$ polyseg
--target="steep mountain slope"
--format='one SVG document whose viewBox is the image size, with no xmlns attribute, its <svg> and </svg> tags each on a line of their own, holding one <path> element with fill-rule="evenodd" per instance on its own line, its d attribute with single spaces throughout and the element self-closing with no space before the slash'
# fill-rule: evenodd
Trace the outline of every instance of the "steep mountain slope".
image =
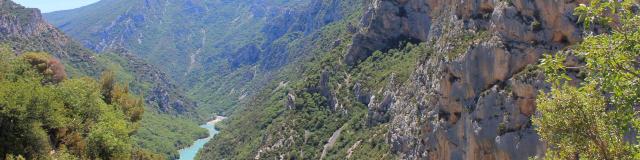
<svg viewBox="0 0 640 160">
<path fill-rule="evenodd" d="M 222 127 L 222 132 L 211 141 L 200 155 L 201 159 L 224 158 L 228 159 L 275 158 L 298 159 L 341 159 L 345 158 L 408 159 L 524 159 L 535 156 L 543 156 L 546 147 L 532 127 L 530 119 L 535 112 L 535 98 L 538 91 L 547 88 L 540 73 L 532 64 L 536 64 L 543 53 L 552 53 L 581 40 L 581 29 L 572 13 L 577 4 L 585 1 L 527 1 L 523 0 L 501 1 L 375 0 L 366 5 L 367 10 L 361 18 L 358 33 L 335 36 L 342 43 L 320 52 L 319 58 L 305 63 L 302 77 L 293 76 L 286 87 L 281 87 L 275 82 L 247 105 L 238 110 Z M 346 25 L 336 22 L 337 30 L 352 30 Z M 330 32 L 320 32 L 318 37 L 331 37 Z"/>
<path fill-rule="evenodd" d="M 333 17 L 338 12 L 318 12 L 319 8 L 308 10 L 298 10 L 299 6 L 312 5 L 310 1 L 295 0 L 273 1 L 250 1 L 246 0 L 234 1 L 202 1 L 154 0 L 142 1 L 104 0 L 95 4 L 77 9 L 46 14 L 48 20 L 88 47 L 99 52 L 123 48 L 140 57 L 158 66 L 175 80 L 180 82 L 191 92 L 191 96 L 202 102 L 203 108 L 219 108 L 214 110 L 201 111 L 208 115 L 212 112 L 223 112 L 234 105 L 240 100 L 250 95 L 271 77 L 271 73 L 301 55 L 288 54 L 288 43 L 309 32 L 340 17 Z M 318 1 L 313 6 L 321 7 L 324 2 Z M 305 16 L 293 17 L 292 14 Z M 303 12 L 308 14 L 297 14 Z"/>
<path fill-rule="evenodd" d="M 2 20 L 0 26 L 0 40 L 4 43 L 10 43 L 13 48 L 17 53 L 21 53 L 25 51 L 45 51 L 50 53 L 64 61 L 72 65 L 71 70 L 72 75 L 81 75 L 98 76 L 102 71 L 108 67 L 103 64 L 99 63 L 93 52 L 85 48 L 65 35 L 53 26 L 44 21 L 40 13 L 37 9 L 28 9 L 7 0 L 3 0 L 1 4 L 3 8 L 1 15 Z M 146 83 L 152 83 L 151 87 L 155 87 L 154 90 L 167 90 L 165 92 L 171 92 L 171 94 L 163 93 L 153 94 L 153 92 L 148 92 L 148 101 L 158 105 L 158 107 L 164 107 L 165 111 L 173 110 L 173 112 L 183 112 L 187 110 L 194 110 L 195 104 L 183 96 L 176 94 L 181 92 L 163 74 L 156 70 L 149 72 L 143 69 L 149 70 L 154 67 L 150 66 L 139 60 L 131 56 L 123 56 L 126 61 L 130 61 L 141 67 L 135 68 L 126 68 L 131 71 L 137 69 L 141 73 L 149 73 L 147 74 L 135 74 L 137 82 Z M 161 101 L 169 98 L 178 100 L 168 102 Z M 174 104 L 173 107 L 170 103 Z"/>
<path fill-rule="evenodd" d="M 325 25 L 341 19 L 349 13 L 363 13 L 359 9 L 350 6 L 361 6 L 361 1 L 342 2 L 337 0 L 325 1 L 191 1 L 165 0 L 134 1 L 105 0 L 92 5 L 73 10 L 46 14 L 47 19 L 88 47 L 98 51 L 111 51 L 124 49 L 158 66 L 169 73 L 170 77 L 189 90 L 192 97 L 200 102 L 198 110 L 201 119 L 208 118 L 214 113 L 225 113 L 240 102 L 253 99 L 253 95 L 272 82 L 278 82 L 282 87 L 287 85 L 286 79 L 289 74 L 298 75 L 303 68 L 298 67 L 301 60 L 311 58 L 329 48 L 343 43 L 334 39 L 322 37 L 316 31 Z M 333 36 L 345 35 L 346 30 L 329 29 L 322 31 Z M 344 23 L 341 27 L 349 27 L 351 33 L 356 32 L 351 24 Z"/>
<path fill-rule="evenodd" d="M 141 123 L 141 128 L 134 137 L 138 145 L 171 156 L 170 153 L 177 154 L 176 150 L 188 144 L 192 140 L 205 135 L 206 131 L 198 127 L 197 123 L 174 116 L 177 115 L 193 115 L 197 104 L 185 97 L 183 93 L 165 74 L 146 62 L 126 53 L 120 52 L 96 54 L 69 38 L 53 26 L 45 22 L 38 10 L 23 7 L 9 0 L 0 0 L 0 43 L 10 45 L 12 50 L 18 54 L 33 51 L 41 51 L 49 53 L 61 60 L 66 66 L 65 70 L 69 73 L 69 77 L 79 77 L 88 76 L 97 78 L 103 71 L 108 70 L 115 71 L 118 81 L 129 85 L 129 89 L 138 94 L 145 95 L 145 101 L 147 105 L 147 113 Z M 162 141 L 170 144 L 164 144 L 161 148 L 169 150 L 155 150 L 149 141 L 159 144 L 154 141 Z M 161 132 L 150 128 L 173 128 L 175 129 Z"/>
</svg>

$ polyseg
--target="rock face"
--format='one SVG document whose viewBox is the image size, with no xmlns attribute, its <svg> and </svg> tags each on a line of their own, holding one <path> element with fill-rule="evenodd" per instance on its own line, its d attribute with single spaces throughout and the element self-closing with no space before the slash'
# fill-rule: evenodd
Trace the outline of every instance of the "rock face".
<svg viewBox="0 0 640 160">
<path fill-rule="evenodd" d="M 14 51 L 19 54 L 25 51 L 45 51 L 64 61 L 69 62 L 76 67 L 81 67 L 86 70 L 93 71 L 97 70 L 95 60 L 90 51 L 82 48 L 80 45 L 73 41 L 53 26 L 45 22 L 39 10 L 31 8 L 26 8 L 9 0 L 0 0 L 0 42 L 9 44 L 13 47 Z"/>
<path fill-rule="evenodd" d="M 432 17 L 428 13 L 429 9 L 427 3 L 421 0 L 392 0 L 388 1 L 382 0 L 373 0 L 364 15 L 361 24 L 364 28 L 361 34 L 357 34 L 353 39 L 353 44 L 345 58 L 345 64 L 353 65 L 371 55 L 372 52 L 378 50 L 385 50 L 396 46 L 401 41 L 418 42 L 427 40 Z"/>
<path fill-rule="evenodd" d="M 284 106 L 288 109 L 290 110 L 295 109 L 296 109 L 295 102 L 296 98 L 294 94 L 295 93 L 290 92 L 288 93 L 287 94 Z"/>
<path fill-rule="evenodd" d="M 0 32 L 5 36 L 18 37 L 24 37 L 37 36 L 43 33 L 56 29 L 44 22 L 38 9 L 28 9 L 22 6 L 16 4 L 10 1 L 4 0 L 0 1 L 0 5 L 2 9 L 1 13 L 3 22 L 0 26 L 1 28 Z"/>
<path fill-rule="evenodd" d="M 367 108 L 368 108 L 367 121 L 367 126 L 375 126 L 384 123 L 388 123 L 390 120 L 390 115 L 389 110 L 391 106 L 396 100 L 396 96 L 393 91 L 398 89 L 397 83 L 395 79 L 395 75 L 391 75 L 391 80 L 386 87 L 382 97 L 378 98 L 375 96 L 371 96 L 370 100 L 368 100 L 373 102 L 372 103 L 368 103 Z"/>
<path fill-rule="evenodd" d="M 322 96 L 326 99 L 327 107 L 328 105 L 329 109 L 334 110 L 336 109 L 336 105 L 335 96 L 333 92 L 331 91 L 331 87 L 329 82 L 330 80 L 330 71 L 327 70 L 329 69 L 326 69 L 322 71 L 319 81 L 319 85 L 318 89 L 321 96 Z"/>
<path fill-rule="evenodd" d="M 353 39 L 353 44 L 345 58 L 345 63 L 354 64 L 370 55 L 372 51 L 389 49 L 401 41 L 419 41 L 431 43 L 435 49 L 431 56 L 421 61 L 407 85 L 398 87 L 387 87 L 383 98 L 372 98 L 370 110 L 369 118 L 377 122 L 379 115 L 390 114 L 388 142 L 392 145 L 391 151 L 405 159 L 526 159 L 533 156 L 543 156 L 545 146 L 531 126 L 530 118 L 535 111 L 535 98 L 538 91 L 546 87 L 540 74 L 526 69 L 527 65 L 535 64 L 543 53 L 551 53 L 581 40 L 581 31 L 572 12 L 580 1 L 513 0 L 509 2 L 486 0 L 456 1 L 441 0 L 374 0 L 362 20 L 363 27 Z M 473 34 L 470 45 L 462 46 L 456 45 L 456 40 Z M 384 106 L 388 106 L 388 111 L 384 113 Z"/>
<path fill-rule="evenodd" d="M 123 51 L 118 53 L 118 57 L 123 57 L 126 61 L 124 66 L 129 73 L 130 71 L 135 78 L 135 82 L 151 84 L 150 88 L 147 90 L 143 90 L 141 86 L 132 86 L 132 89 L 139 93 L 144 93 L 145 102 L 155 108 L 164 113 L 177 114 L 187 114 L 197 108 L 197 104 L 185 96 L 183 91 L 163 72 L 156 67 L 147 63 L 143 60 Z"/>
</svg>

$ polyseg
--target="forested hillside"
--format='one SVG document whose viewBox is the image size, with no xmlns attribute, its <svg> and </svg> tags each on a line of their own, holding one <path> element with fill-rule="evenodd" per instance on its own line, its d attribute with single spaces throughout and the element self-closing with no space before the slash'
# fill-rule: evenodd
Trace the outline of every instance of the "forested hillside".
<svg viewBox="0 0 640 160">
<path fill-rule="evenodd" d="M 104 70 L 114 72 L 114 78 L 120 83 L 127 86 L 127 92 L 131 91 L 138 95 L 144 95 L 143 101 L 147 105 L 143 108 L 147 111 L 139 123 L 137 132 L 131 132 L 134 141 L 130 143 L 136 148 L 142 148 L 161 153 L 166 157 L 176 157 L 178 148 L 186 146 L 193 140 L 199 137 L 206 137 L 206 130 L 199 128 L 195 120 L 184 118 L 186 115 L 195 114 L 196 104 L 185 97 L 183 92 L 156 67 L 122 51 L 110 53 L 96 54 L 68 37 L 51 25 L 45 22 L 37 9 L 26 8 L 7 0 L 0 0 L 0 43 L 8 46 L 7 54 L 20 55 L 31 52 L 42 52 L 51 53 L 51 57 L 59 60 L 55 61 L 63 66 L 65 75 L 72 78 L 88 77 L 98 79 Z"/>
<path fill-rule="evenodd" d="M 355 9 L 336 1 L 309 1 L 305 0 L 261 1 L 246 0 L 230 1 L 211 0 L 203 1 L 157 0 L 138 1 L 118 0 L 104 0 L 92 5 L 73 10 L 50 13 L 45 15 L 46 19 L 88 47 L 100 52 L 123 48 L 157 66 L 189 91 L 191 98 L 201 102 L 199 111 L 206 119 L 211 113 L 227 114 L 239 103 L 248 99 L 271 81 L 279 79 L 275 73 L 291 63 L 295 63 L 309 55 L 304 48 L 310 41 L 304 38 L 317 29 L 342 18 L 344 12 L 353 13 Z"/>
</svg>

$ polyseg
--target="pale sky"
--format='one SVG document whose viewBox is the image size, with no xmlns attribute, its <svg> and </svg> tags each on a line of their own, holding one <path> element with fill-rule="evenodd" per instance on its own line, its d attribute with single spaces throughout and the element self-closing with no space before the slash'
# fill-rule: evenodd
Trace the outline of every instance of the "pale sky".
<svg viewBox="0 0 640 160">
<path fill-rule="evenodd" d="M 72 9 L 88 5 L 96 2 L 100 0 L 12 0 L 15 2 L 29 8 L 38 8 L 44 13 L 62 10 L 65 10 Z"/>
</svg>

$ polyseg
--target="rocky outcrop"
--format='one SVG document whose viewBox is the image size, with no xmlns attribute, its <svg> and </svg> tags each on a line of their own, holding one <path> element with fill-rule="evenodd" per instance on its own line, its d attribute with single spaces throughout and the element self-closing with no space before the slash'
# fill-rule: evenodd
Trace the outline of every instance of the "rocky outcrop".
<svg viewBox="0 0 640 160">
<path fill-rule="evenodd" d="M 10 37 L 20 37 L 24 38 L 41 35 L 44 32 L 49 32 L 56 29 L 44 22 L 41 15 L 39 10 L 34 8 L 35 9 L 26 8 L 7 0 L 0 1 L 0 6 L 2 9 L 0 12 L 1 18 L 3 23 L 0 24 L 0 33 L 5 36 Z"/>
<path fill-rule="evenodd" d="M 338 137 L 339 139 L 342 131 L 343 131 L 344 127 L 341 127 L 341 128 L 335 131 L 332 135 L 327 141 L 327 142 L 323 147 L 323 149 L 321 153 L 320 160 L 324 159 L 328 152 L 332 148 L 333 148 L 338 139 Z"/>
<path fill-rule="evenodd" d="M 376 125 L 389 122 L 390 118 L 389 110 L 391 107 L 392 103 L 396 101 L 396 96 L 394 91 L 398 89 L 397 84 L 396 79 L 393 73 L 390 78 L 391 80 L 385 88 L 384 92 L 382 93 L 382 97 L 378 98 L 373 94 L 370 99 L 371 103 L 368 103 L 367 125 L 370 126 L 376 126 Z"/>
<path fill-rule="evenodd" d="M 290 110 L 295 109 L 296 109 L 295 101 L 296 99 L 295 95 L 291 90 L 290 92 L 286 94 L 288 95 L 286 97 L 284 106 L 288 109 Z"/>
<path fill-rule="evenodd" d="M 346 63 L 352 65 L 369 56 L 373 51 L 384 50 L 394 47 L 401 41 L 416 42 L 428 40 L 433 31 L 434 20 L 445 18 L 455 18 L 463 21 L 462 26 L 482 26 L 500 33 L 502 38 L 531 42 L 542 40 L 568 44 L 578 41 L 580 36 L 576 28 L 566 26 L 575 26 L 575 18 L 566 10 L 571 10 L 571 6 L 576 4 L 576 1 L 561 2 L 549 1 L 511 1 L 507 2 L 478 0 L 458 2 L 454 1 L 430 0 L 374 0 L 370 5 L 362 20 L 363 30 L 353 38 L 353 44 L 345 58 Z M 439 37 L 443 32 L 437 32 L 432 37 Z M 498 9 L 504 4 L 508 7 Z M 453 13 L 455 17 L 445 16 Z M 483 21 L 476 21 L 483 18 Z"/>
<path fill-rule="evenodd" d="M 337 103 L 335 99 L 335 96 L 333 92 L 329 82 L 330 80 L 330 71 L 327 70 L 329 69 L 324 69 L 326 70 L 323 70 L 320 76 L 318 90 L 319 90 L 319 94 L 325 98 L 327 103 L 326 105 L 330 108 L 328 109 L 334 110 L 337 108 L 335 107 Z"/>
<path fill-rule="evenodd" d="M 96 62 L 90 51 L 83 48 L 80 45 L 73 41 L 53 26 L 45 22 L 39 10 L 32 8 L 26 8 L 9 0 L 0 0 L 0 43 L 5 43 L 11 45 L 15 52 L 19 54 L 26 51 L 44 51 L 52 54 L 56 57 L 66 62 L 70 62 L 75 67 L 90 71 L 97 71 Z"/>
<path fill-rule="evenodd" d="M 386 50 L 392 47 L 396 47 L 401 41 L 418 42 L 427 40 L 431 23 L 431 17 L 429 14 L 429 8 L 426 2 L 422 0 L 392 0 L 388 1 L 382 0 L 374 0 L 369 7 L 363 16 L 361 24 L 363 27 L 360 34 L 356 34 L 353 39 L 353 44 L 345 58 L 345 63 L 349 65 L 353 65 L 371 55 L 372 52 L 378 50 Z"/>
<path fill-rule="evenodd" d="M 533 156 L 543 156 L 545 146 L 531 126 L 530 118 L 535 112 L 535 98 L 538 90 L 546 88 L 542 77 L 534 72 L 527 73 L 526 66 L 536 63 L 543 53 L 555 52 L 566 46 L 580 41 L 581 37 L 580 27 L 576 25 L 576 17 L 572 16 L 573 9 L 580 1 L 537 1 L 515 0 L 507 2 L 478 0 L 466 1 L 420 0 L 374 0 L 362 20 L 364 28 L 353 39 L 353 44 L 345 58 L 345 63 L 352 65 L 367 57 L 375 50 L 383 50 L 394 47 L 400 41 L 419 41 L 433 44 L 434 53 L 420 62 L 409 82 L 396 89 L 390 88 L 383 99 L 374 99 L 371 104 L 388 104 L 389 112 L 377 113 L 381 110 L 377 108 L 371 109 L 371 117 L 382 114 L 390 114 L 388 143 L 391 144 L 392 152 L 406 159 L 526 159 Z"/>
<path fill-rule="evenodd" d="M 370 102 L 372 98 L 372 96 L 369 92 L 371 91 L 366 90 L 362 85 L 361 83 L 357 82 L 356 82 L 353 87 L 353 92 L 355 96 L 357 101 L 365 105 L 369 105 Z"/>
<path fill-rule="evenodd" d="M 164 113 L 177 114 L 186 114 L 192 112 L 197 108 L 197 104 L 185 96 L 183 91 L 163 72 L 156 67 L 147 63 L 131 54 L 129 54 L 125 51 L 121 50 L 117 55 L 124 58 L 126 61 L 124 65 L 125 69 L 133 75 L 137 83 L 132 84 L 151 84 L 147 90 L 144 89 L 145 86 L 131 86 L 131 89 L 144 96 L 146 104 L 150 104 L 152 108 L 156 108 Z"/>
</svg>

